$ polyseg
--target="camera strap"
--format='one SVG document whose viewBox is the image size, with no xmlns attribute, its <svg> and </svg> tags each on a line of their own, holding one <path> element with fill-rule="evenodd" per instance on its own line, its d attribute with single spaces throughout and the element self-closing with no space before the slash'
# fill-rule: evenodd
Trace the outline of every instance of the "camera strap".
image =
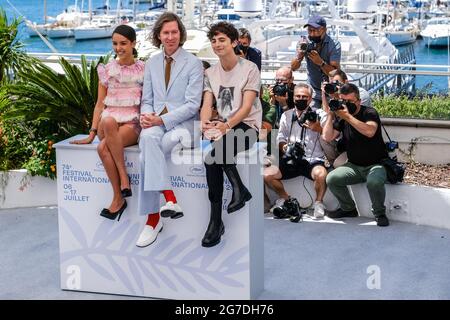
<svg viewBox="0 0 450 320">
<path fill-rule="evenodd" d="M 305 147 L 305 140 L 304 142 L 305 134 L 306 131 L 304 126 L 301 126 L 301 133 L 300 138 L 301 136 L 301 141 Z"/>
<path fill-rule="evenodd" d="M 301 128 L 301 132 L 300 135 L 301 141 L 305 147 L 304 136 L 305 138 L 305 133 L 306 131 L 304 126 L 300 125 L 300 123 L 298 123 L 298 119 L 299 119 L 296 114 L 294 109 L 291 119 L 291 127 L 289 133 L 288 142 L 290 142 L 290 140 L 293 128 L 294 123 L 297 122 Z"/>
<path fill-rule="evenodd" d="M 288 144 L 290 141 L 290 139 L 293 127 L 294 122 L 296 122 L 298 118 L 295 112 L 295 110 L 293 110 L 293 113 L 291 119 L 291 125 L 288 138 Z"/>
<path fill-rule="evenodd" d="M 380 123 L 389 141 L 389 142 L 393 142 L 392 141 L 387 131 L 384 126 L 381 122 L 380 120 Z"/>
</svg>

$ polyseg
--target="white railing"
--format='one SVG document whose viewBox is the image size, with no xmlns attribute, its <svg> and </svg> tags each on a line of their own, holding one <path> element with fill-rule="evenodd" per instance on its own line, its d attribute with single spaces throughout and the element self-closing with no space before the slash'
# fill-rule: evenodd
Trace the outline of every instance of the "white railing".
<svg viewBox="0 0 450 320">
<path fill-rule="evenodd" d="M 360 76 L 354 77 L 352 81 L 365 88 L 371 91 L 377 91 L 383 85 L 392 80 L 397 76 L 399 77 L 403 75 L 411 77 L 418 75 L 423 76 L 441 76 L 448 77 L 450 82 L 450 65 L 409 64 L 393 63 L 380 63 L 358 62 L 342 62 L 341 67 L 349 74 L 355 74 Z M 60 57 L 65 57 L 70 63 L 81 63 L 81 56 L 84 55 L 89 60 L 95 60 L 104 55 L 98 54 L 49 53 L 30 53 L 28 54 L 48 63 L 57 63 Z M 264 84 L 273 83 L 275 76 L 275 72 L 280 66 L 290 65 L 290 61 L 286 60 L 262 60 L 262 70 L 261 79 Z M 295 79 L 302 79 L 306 73 L 306 63 L 303 61 L 301 66 L 294 74 Z M 209 58 L 203 59 L 213 64 L 217 62 L 218 58 Z"/>
</svg>

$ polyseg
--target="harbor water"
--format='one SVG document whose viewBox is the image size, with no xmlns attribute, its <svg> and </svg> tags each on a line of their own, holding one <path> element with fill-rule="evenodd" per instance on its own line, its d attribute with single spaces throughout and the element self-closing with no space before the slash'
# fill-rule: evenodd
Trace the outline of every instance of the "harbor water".
<svg viewBox="0 0 450 320">
<path fill-rule="evenodd" d="M 110 52 L 111 48 L 111 39 L 101 39 L 82 41 L 77 41 L 73 38 L 66 38 L 64 39 L 49 39 L 50 43 L 61 53 L 80 53 L 103 54 Z M 422 40 L 418 39 L 413 45 L 417 64 L 444 65 L 449 65 L 448 48 L 428 48 Z M 26 19 L 38 23 L 43 23 L 44 19 L 44 0 L 8 0 Z M 448 92 L 448 84 L 449 82 L 447 77 L 426 76 L 418 76 L 416 79 L 416 88 L 419 90 L 424 90 L 428 92 Z M 25 45 L 25 50 L 29 52 L 52 52 L 39 37 L 29 38 L 23 27 L 19 35 L 20 39 Z M 71 0 L 47 0 L 47 16 L 55 17 L 62 12 L 70 5 L 73 5 L 75 1 Z M 17 17 L 18 13 L 14 10 L 6 0 L 0 0 L 0 6 L 6 11 L 9 18 Z M 103 6 L 104 0 L 92 0 L 92 7 L 95 8 Z M 141 3 L 138 7 L 139 10 L 148 10 L 149 4 Z M 88 0 L 84 1 L 84 9 L 87 10 L 87 6 Z M 110 1 L 111 4 L 115 5 L 116 1 Z M 78 0 L 78 4 L 81 5 L 82 0 Z M 405 47 L 399 47 L 402 51 Z M 131 4 L 128 8 L 131 9 Z"/>
</svg>

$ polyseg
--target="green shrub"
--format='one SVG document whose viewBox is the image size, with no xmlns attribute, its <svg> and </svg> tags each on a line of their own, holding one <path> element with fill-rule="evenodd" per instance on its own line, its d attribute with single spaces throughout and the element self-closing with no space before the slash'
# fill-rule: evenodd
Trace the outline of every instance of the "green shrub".
<svg viewBox="0 0 450 320">
<path fill-rule="evenodd" d="M 53 143 L 60 139 L 57 135 L 50 133 L 53 129 L 46 122 L 38 121 L 28 122 L 3 120 L 0 124 L 0 170 L 7 170 L 23 168 L 28 170 L 32 176 L 37 175 L 53 178 L 52 179 L 56 177 L 56 162 L 55 151 L 52 147 Z"/>
<path fill-rule="evenodd" d="M 0 170 L 5 170 L 25 168 L 33 175 L 39 175 L 52 178 L 56 178 L 55 152 L 52 147 L 53 143 L 60 141 L 76 134 L 87 132 L 92 119 L 92 115 L 97 98 L 98 78 L 96 68 L 98 63 L 105 60 L 103 59 L 89 63 L 82 57 L 81 67 L 74 66 L 62 58 L 60 63 L 66 74 L 62 75 L 58 74 L 40 62 L 32 66 L 25 66 L 23 70 L 17 73 L 16 81 L 0 88 Z"/>
<path fill-rule="evenodd" d="M 374 106 L 382 117 L 409 118 L 432 119 L 450 120 L 450 97 L 439 96 L 423 97 L 415 97 L 410 99 L 406 96 L 386 96 L 382 97 L 376 97 L 372 100 Z"/>
</svg>

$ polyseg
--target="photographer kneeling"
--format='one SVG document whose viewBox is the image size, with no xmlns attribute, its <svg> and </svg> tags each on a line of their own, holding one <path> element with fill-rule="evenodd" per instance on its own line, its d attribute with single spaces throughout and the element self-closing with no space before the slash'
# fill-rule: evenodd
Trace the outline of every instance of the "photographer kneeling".
<svg viewBox="0 0 450 320">
<path fill-rule="evenodd" d="M 322 129 L 321 125 L 325 123 L 327 115 L 321 110 L 312 111 L 309 106 L 312 100 L 313 88 L 306 84 L 297 84 L 294 89 L 294 96 L 295 108 L 284 112 L 281 118 L 280 127 L 277 138 L 280 154 L 280 168 L 272 165 L 264 169 L 264 182 L 275 191 L 280 198 L 272 209 L 273 214 L 277 217 L 281 218 L 292 215 L 300 209 L 296 199 L 290 197 L 285 190 L 281 180 L 285 179 L 289 179 L 300 176 L 304 176 L 314 181 L 316 196 L 316 200 L 314 206 L 314 217 L 319 218 L 324 217 L 324 206 L 322 202 L 326 189 L 326 182 L 327 171 L 324 165 L 324 154 L 319 142 L 319 140 Z"/>
<path fill-rule="evenodd" d="M 347 152 L 348 162 L 330 172 L 326 179 L 327 185 L 339 202 L 341 208 L 328 214 L 329 218 L 358 217 L 355 203 L 351 197 L 347 186 L 358 183 L 367 182 L 367 187 L 372 204 L 372 210 L 378 226 L 389 226 L 389 221 L 385 214 L 386 208 L 384 204 L 385 198 L 385 190 L 386 172 L 384 167 L 380 164 L 381 160 L 388 157 L 385 144 L 382 137 L 380 117 L 375 109 L 361 105 L 359 90 L 355 85 L 348 83 L 339 88 L 339 100 L 330 100 L 329 104 L 330 110 L 322 134 L 324 140 L 329 141 L 335 139 L 342 132 L 342 138 Z M 340 118 L 340 122 L 334 123 L 336 115 Z"/>
</svg>

